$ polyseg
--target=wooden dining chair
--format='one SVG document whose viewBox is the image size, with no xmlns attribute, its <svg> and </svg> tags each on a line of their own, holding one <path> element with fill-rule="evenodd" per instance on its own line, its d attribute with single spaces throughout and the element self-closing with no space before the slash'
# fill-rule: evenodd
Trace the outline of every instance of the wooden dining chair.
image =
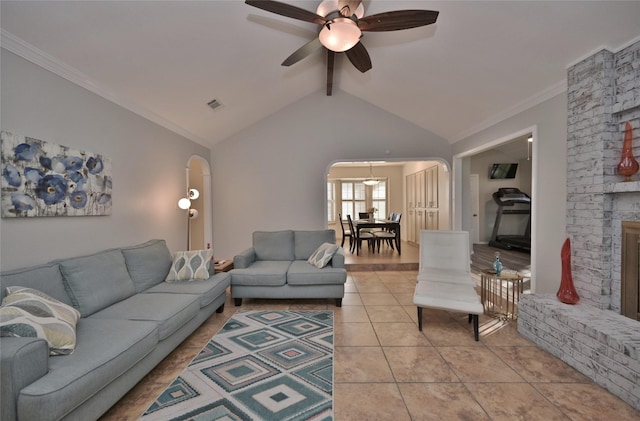
<svg viewBox="0 0 640 421">
<path fill-rule="evenodd" d="M 349 240 L 349 247 L 350 251 L 352 249 L 353 241 L 353 233 L 351 229 L 347 230 L 345 230 L 342 218 L 340 213 L 338 213 L 338 222 L 340 225 L 342 232 L 342 238 L 341 247 L 344 247 L 345 240 L 348 236 Z"/>
<path fill-rule="evenodd" d="M 371 233 L 366 231 L 360 230 L 355 229 L 350 215 L 347 215 L 349 226 L 353 236 L 354 242 L 354 247 L 350 248 L 350 251 L 353 252 L 353 248 L 355 248 L 356 253 L 361 249 L 362 241 L 367 241 L 368 249 L 375 251 L 376 241 L 376 237 Z"/>
<path fill-rule="evenodd" d="M 393 249 L 395 250 L 394 243 L 396 237 L 396 233 L 395 229 L 390 229 L 384 230 L 375 231 L 374 234 L 376 237 L 376 245 L 378 249 L 378 252 L 380 252 L 380 247 L 382 243 L 385 243 Z M 402 215 L 401 213 L 393 213 L 389 216 L 389 220 L 399 223 Z"/>
</svg>

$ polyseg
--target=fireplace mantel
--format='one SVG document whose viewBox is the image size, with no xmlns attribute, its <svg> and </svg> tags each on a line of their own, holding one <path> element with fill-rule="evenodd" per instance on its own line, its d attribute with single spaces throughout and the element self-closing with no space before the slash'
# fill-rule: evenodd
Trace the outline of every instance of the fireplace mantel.
<svg viewBox="0 0 640 421">
<path fill-rule="evenodd" d="M 640 192 L 640 181 L 629 181 L 631 182 L 626 182 L 606 183 L 604 186 L 604 193 L 636 193 Z"/>
</svg>

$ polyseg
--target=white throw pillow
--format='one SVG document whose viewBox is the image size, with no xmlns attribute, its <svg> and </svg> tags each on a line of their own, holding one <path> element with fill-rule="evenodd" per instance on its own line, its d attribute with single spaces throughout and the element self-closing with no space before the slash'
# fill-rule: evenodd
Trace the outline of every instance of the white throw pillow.
<svg viewBox="0 0 640 421">
<path fill-rule="evenodd" d="M 338 245 L 334 243 L 322 243 L 312 254 L 307 261 L 309 263 L 314 266 L 318 268 L 322 268 L 326 266 L 332 258 L 338 249 Z"/>
<path fill-rule="evenodd" d="M 17 286 L 7 287 L 7 295 L 3 300 L 0 309 L 0 336 L 27 337 L 36 337 L 46 339 L 49 345 L 50 355 L 64 355 L 72 353 L 76 346 L 76 324 L 80 317 L 79 311 L 35 289 Z"/>
<path fill-rule="evenodd" d="M 184 251 L 175 252 L 173 262 L 165 281 L 168 282 L 198 280 L 207 280 L 210 276 L 211 261 L 213 253 L 211 248 L 206 250 Z"/>
</svg>

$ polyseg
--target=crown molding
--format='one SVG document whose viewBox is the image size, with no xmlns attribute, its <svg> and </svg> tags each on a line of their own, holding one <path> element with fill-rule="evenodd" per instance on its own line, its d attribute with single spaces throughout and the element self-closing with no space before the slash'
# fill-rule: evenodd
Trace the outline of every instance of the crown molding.
<svg viewBox="0 0 640 421">
<path fill-rule="evenodd" d="M 144 107 L 126 98 L 117 95 L 104 86 L 96 82 L 78 70 L 64 63 L 7 31 L 0 28 L 0 47 L 17 55 L 57 75 L 109 101 L 134 113 L 179 135 L 208 148 L 212 146 L 203 139 L 178 126 Z"/>
<path fill-rule="evenodd" d="M 604 50 L 615 54 L 632 45 L 640 41 L 640 35 L 630 40 L 617 47 L 601 46 L 582 56 L 570 62 L 566 66 L 567 70 L 587 59 L 591 57 Z"/>
<path fill-rule="evenodd" d="M 524 111 L 542 103 L 547 100 L 567 91 L 567 79 L 563 80 L 528 98 L 521 102 L 466 130 L 459 133 L 450 140 L 452 144 L 497 124 Z"/>
</svg>

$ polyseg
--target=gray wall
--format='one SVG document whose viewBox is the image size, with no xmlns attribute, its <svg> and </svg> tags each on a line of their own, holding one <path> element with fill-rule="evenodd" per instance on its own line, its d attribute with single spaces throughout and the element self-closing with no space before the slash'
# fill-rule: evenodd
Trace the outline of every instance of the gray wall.
<svg viewBox="0 0 640 421">
<path fill-rule="evenodd" d="M 478 133 L 453 144 L 454 155 L 464 154 L 486 144 L 522 131 L 534 126 L 533 164 L 532 177 L 532 195 L 533 201 L 532 212 L 535 220 L 532 226 L 532 286 L 535 293 L 555 293 L 558 289 L 561 271 L 560 250 L 566 237 L 566 230 L 567 132 L 567 102 L 566 93 L 562 93 L 544 102 Z M 470 215 L 463 210 L 469 208 L 467 187 L 462 182 L 462 228 L 467 230 L 471 228 Z M 469 173 L 468 158 L 462 162 L 462 175 Z"/>
<path fill-rule="evenodd" d="M 395 159 L 404 160 L 442 158 L 450 162 L 451 147 L 446 140 L 359 99 L 338 90 L 329 98 L 321 90 L 287 107 L 234 136 L 214 146 L 211 153 L 213 196 L 214 232 L 214 255 L 229 258 L 251 245 L 251 232 L 258 230 L 300 229 L 320 229 L 326 227 L 326 187 L 327 173 L 331 164 L 338 161 Z"/>
<path fill-rule="evenodd" d="M 186 246 L 187 212 L 178 209 L 177 200 L 185 194 L 187 160 L 194 153 L 208 159 L 209 149 L 188 140 L 89 92 L 3 49 L 1 63 L 1 130 L 101 154 L 111 158 L 113 166 L 113 207 L 111 216 L 81 217 L 1 218 L 0 223 L 0 264 L 3 270 L 98 251 L 105 248 L 135 244 L 154 238 L 165 238 L 171 251 L 183 250 Z"/>
</svg>

